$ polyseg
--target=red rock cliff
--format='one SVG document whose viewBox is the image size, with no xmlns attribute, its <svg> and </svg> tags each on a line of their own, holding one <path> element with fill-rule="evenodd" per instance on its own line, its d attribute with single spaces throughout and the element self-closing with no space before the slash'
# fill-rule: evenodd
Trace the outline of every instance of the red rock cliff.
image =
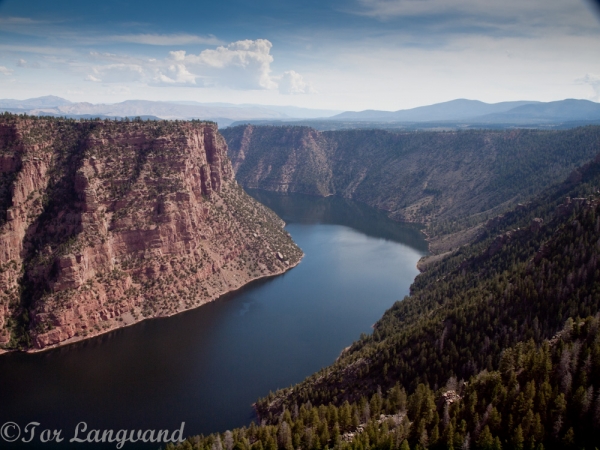
<svg viewBox="0 0 600 450">
<path fill-rule="evenodd" d="M 7 349 L 40 349 L 83 338 L 150 317 L 165 316 L 201 305 L 256 278 L 281 273 L 298 262 L 302 254 L 282 227 L 283 223 L 269 210 L 248 197 L 235 181 L 225 142 L 214 124 L 195 122 L 147 122 L 79 121 L 27 118 L 4 115 L 0 120 L 0 346 Z"/>
</svg>

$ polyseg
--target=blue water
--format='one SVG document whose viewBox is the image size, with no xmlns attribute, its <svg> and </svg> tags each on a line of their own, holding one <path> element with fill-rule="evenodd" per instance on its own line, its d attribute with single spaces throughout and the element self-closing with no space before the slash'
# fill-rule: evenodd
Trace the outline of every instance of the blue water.
<svg viewBox="0 0 600 450">
<path fill-rule="evenodd" d="M 38 354 L 9 354 L 0 357 L 0 425 L 10 420 L 22 426 L 32 421 L 41 422 L 40 428 L 61 429 L 67 438 L 72 437 L 76 424 L 84 420 L 91 429 L 176 429 L 185 421 L 185 435 L 214 432 L 248 424 L 253 418 L 252 402 L 273 390 L 293 384 L 334 361 L 341 351 L 363 333 L 371 333 L 371 327 L 394 302 L 403 298 L 417 273 L 416 262 L 427 250 L 418 230 L 391 221 L 382 214 L 362 205 L 336 198 L 324 199 L 298 195 L 289 196 L 251 192 L 287 221 L 287 229 L 306 255 L 301 263 L 283 275 L 255 282 L 214 302 L 170 318 L 150 320 L 79 343 Z M 95 444 L 78 444 L 72 448 L 100 448 Z M 0 441 L 0 448 L 17 448 Z M 146 444 L 143 448 L 157 448 L 157 444 Z M 40 444 L 40 448 L 54 448 L 49 444 Z M 141 448 L 127 443 L 124 448 Z"/>
</svg>

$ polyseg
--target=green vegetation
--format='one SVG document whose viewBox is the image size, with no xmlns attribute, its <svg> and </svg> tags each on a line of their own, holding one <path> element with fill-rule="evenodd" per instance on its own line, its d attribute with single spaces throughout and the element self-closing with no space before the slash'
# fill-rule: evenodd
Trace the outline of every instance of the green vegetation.
<svg viewBox="0 0 600 450">
<path fill-rule="evenodd" d="M 569 321 L 557 337 L 537 345 L 531 340 L 504 350 L 498 370 L 480 372 L 465 382 L 450 378 L 445 386 L 435 392 L 427 384 L 419 384 L 410 396 L 397 384 L 385 393 L 379 390 L 369 398 L 363 396 L 358 402 L 314 406 L 309 402 L 286 409 L 260 424 L 220 434 L 192 437 L 176 448 L 183 449 L 311 449 L 335 448 L 340 449 L 450 449 L 457 448 L 490 449 L 595 448 L 598 444 L 597 432 L 600 427 L 600 397 L 596 389 L 600 382 L 600 319 L 590 317 L 585 320 Z"/>
<path fill-rule="evenodd" d="M 598 448 L 600 441 L 600 258 L 600 162 L 591 162 L 574 172 L 565 183 L 546 190 L 531 201 L 489 221 L 475 241 L 434 264 L 414 281 L 410 296 L 395 304 L 376 325 L 372 335 L 363 335 L 331 365 L 297 385 L 268 395 L 255 404 L 262 423 L 221 435 L 191 438 L 179 448 L 297 449 L 351 448 L 355 449 L 458 448 L 487 449 Z"/>
<path fill-rule="evenodd" d="M 227 141 L 237 180 L 245 187 L 281 192 L 296 192 L 323 196 L 336 195 L 360 201 L 387 212 L 395 220 L 432 224 L 429 236 L 453 231 L 482 222 L 531 198 L 595 156 L 600 148 L 600 126 L 591 126 L 559 131 L 529 130 L 478 130 L 443 132 L 393 132 L 382 130 L 346 130 L 322 132 L 306 127 L 248 126 L 227 128 L 221 132 Z"/>
<path fill-rule="evenodd" d="M 600 441 L 600 160 L 572 169 L 596 154 L 600 141 L 599 126 L 557 132 L 521 130 L 391 134 L 381 130 L 320 133 L 301 127 L 267 127 L 246 135 L 247 128 L 234 128 L 227 134 L 231 147 L 245 145 L 243 161 L 235 151 L 231 157 L 244 184 L 268 189 L 346 195 L 390 211 L 391 217 L 415 220 L 439 218 L 429 226 L 430 234 L 439 235 L 484 223 L 473 241 L 431 265 L 415 280 L 409 296 L 386 312 L 370 335 L 362 335 L 336 362 L 297 385 L 270 394 L 255 404 L 261 423 L 219 434 L 190 438 L 176 448 L 216 450 L 373 449 L 595 449 Z M 279 221 L 267 208 L 258 212 L 237 185 L 223 187 L 221 204 L 211 206 L 208 224 L 223 235 L 247 236 L 238 259 L 227 260 L 232 266 L 259 275 L 283 262 L 261 254 L 257 234 L 268 236 L 275 249 L 294 263 L 302 254 L 276 225 Z M 39 201 L 40 214 L 36 227 L 56 223 L 59 200 L 76 210 L 72 189 L 72 173 L 86 149 L 82 144 L 97 122 L 48 122 L 49 132 L 64 134 L 64 146 L 57 148 L 47 195 Z M 114 166 L 109 179 L 125 181 L 106 190 L 116 202 L 138 182 L 141 166 L 157 161 L 150 174 L 164 181 L 161 190 L 148 195 L 178 194 L 176 181 L 160 163 L 160 150 L 145 150 Z M 76 244 L 77 222 L 61 231 L 28 243 L 25 270 L 38 266 L 40 249 L 50 245 L 52 251 L 66 251 Z M 155 293 L 202 268 L 208 258 L 204 255 L 194 267 L 182 267 L 177 259 L 157 261 L 174 267 L 173 274 L 140 286 Z M 22 308 L 9 324 L 22 339 L 11 346 L 28 346 L 29 309 Z M 150 316 L 156 307 L 168 308 L 173 298 L 149 297 L 139 313 Z M 43 289 L 32 280 L 18 294 L 23 302 L 33 295 L 27 286 Z M 162 132 L 177 123 L 157 122 L 150 127 Z M 122 271 L 99 275 L 98 280 L 120 278 Z M 551 180 L 569 175 L 566 182 L 550 188 Z M 124 261 L 124 270 L 140 263 L 133 259 Z M 228 212 L 238 219 L 236 224 L 224 220 Z M 523 198 L 530 202 L 509 209 Z M 183 290 L 176 296 L 192 301 Z"/>
<path fill-rule="evenodd" d="M 3 350 L 25 350 L 41 345 L 38 336 L 58 327 L 65 314 L 83 300 L 92 305 L 104 302 L 110 310 L 84 319 L 96 323 L 84 326 L 80 334 L 109 327 L 109 320 L 128 312 L 135 318 L 173 314 L 183 309 L 198 306 L 244 281 L 281 272 L 298 262 L 302 253 L 283 229 L 283 222 L 270 210 L 250 198 L 234 180 L 224 150 L 224 142 L 213 123 L 196 121 L 88 120 L 42 118 L 0 114 L 0 158 L 3 173 L 0 179 L 0 233 L 23 244 L 13 265 L 4 260 L 0 266 L 0 340 Z M 105 246 L 116 242 L 119 250 L 108 257 Z M 164 245 L 171 248 L 164 255 L 152 250 Z M 94 262 L 86 266 L 87 256 Z"/>
</svg>

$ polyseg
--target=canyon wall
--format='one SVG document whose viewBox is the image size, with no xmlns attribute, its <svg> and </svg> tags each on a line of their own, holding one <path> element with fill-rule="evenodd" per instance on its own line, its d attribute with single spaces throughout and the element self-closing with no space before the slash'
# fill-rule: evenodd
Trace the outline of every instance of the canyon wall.
<svg viewBox="0 0 600 450">
<path fill-rule="evenodd" d="M 152 317 L 166 316 L 201 305 L 256 278 L 282 273 L 299 262 L 303 254 L 283 228 L 283 222 L 271 211 L 247 196 L 235 180 L 226 145 L 215 124 L 206 122 L 78 121 L 61 119 L 21 117 L 4 114 L 0 119 L 0 348 L 34 350 L 74 341 Z"/>
<path fill-rule="evenodd" d="M 382 130 L 358 130 L 318 131 L 308 127 L 294 126 L 261 126 L 245 125 L 222 130 L 227 141 L 236 179 L 245 187 L 281 192 L 294 192 L 325 196 L 336 195 L 357 200 L 386 211 L 391 218 L 401 221 L 427 223 L 434 221 L 450 221 L 486 212 L 493 216 L 499 210 L 528 199 L 545 188 L 567 177 L 571 171 L 600 152 L 600 127 L 592 126 L 560 131 L 520 130 L 481 130 L 442 132 L 393 132 Z"/>
</svg>

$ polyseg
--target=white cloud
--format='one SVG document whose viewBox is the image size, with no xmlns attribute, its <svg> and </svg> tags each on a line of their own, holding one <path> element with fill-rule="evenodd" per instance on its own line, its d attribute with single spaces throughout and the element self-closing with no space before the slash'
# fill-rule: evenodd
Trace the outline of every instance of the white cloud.
<svg viewBox="0 0 600 450">
<path fill-rule="evenodd" d="M 600 76 L 588 73 L 584 77 L 574 80 L 578 84 L 584 84 L 588 85 L 593 89 L 594 95 L 589 99 L 595 101 L 600 102 Z"/>
<path fill-rule="evenodd" d="M 154 58 L 146 59 L 137 58 L 126 55 L 119 55 L 108 53 L 101 53 L 93 52 L 89 55 L 95 60 L 110 62 L 109 64 L 97 65 L 88 68 L 88 72 L 85 78 L 88 81 L 110 83 L 116 83 L 139 82 L 154 86 L 195 86 L 197 76 L 189 71 L 183 63 L 185 51 L 170 52 L 169 56 L 161 61 Z"/>
<path fill-rule="evenodd" d="M 265 39 L 242 40 L 204 50 L 196 54 L 191 54 L 183 50 L 170 50 L 161 58 L 93 50 L 78 57 L 58 58 L 48 55 L 41 57 L 45 68 L 76 74 L 82 80 L 93 83 L 124 84 L 135 83 L 139 86 L 166 87 L 223 88 L 244 91 L 270 91 L 288 94 L 306 94 L 315 92 L 312 86 L 298 72 L 291 70 L 273 75 L 271 66 L 275 58 L 271 55 L 272 43 Z M 40 67 L 40 63 L 34 62 L 29 57 L 17 59 L 17 66 L 27 68 Z"/>
<path fill-rule="evenodd" d="M 3 16 L 5 17 L 0 16 L 0 25 L 34 25 L 44 23 L 43 21 L 36 20 L 29 18 L 25 17 Z"/>
<path fill-rule="evenodd" d="M 130 88 L 126 86 L 117 85 L 113 85 L 108 88 L 106 92 L 108 95 L 125 96 L 129 95 L 131 92 Z"/>
<path fill-rule="evenodd" d="M 429 17 L 419 27 L 422 34 L 424 28 L 443 33 L 473 34 L 504 33 L 526 36 L 539 35 L 543 33 L 559 34 L 564 32 L 579 34 L 598 34 L 598 22 L 591 8 L 593 2 L 586 0 L 505 0 L 501 2 L 490 0 L 357 0 L 353 7 L 346 7 L 345 12 L 374 18 L 384 22 L 399 18 L 408 18 Z"/>
<path fill-rule="evenodd" d="M 220 46 L 215 49 L 207 49 L 196 55 L 184 55 L 185 64 L 197 68 L 211 78 L 214 85 L 225 86 L 236 89 L 274 89 L 278 86 L 271 78 L 271 65 L 273 58 L 270 52 L 273 43 L 265 39 L 237 41 L 226 46 Z"/>
<path fill-rule="evenodd" d="M 213 86 L 244 90 L 277 89 L 278 85 L 271 75 L 271 65 L 273 58 L 270 52 L 272 45 L 267 39 L 237 41 L 225 46 L 205 50 L 197 54 L 189 54 L 183 50 L 170 51 L 165 59 L 147 58 L 138 58 L 127 55 L 119 55 L 110 53 L 90 52 L 90 57 L 94 60 L 109 63 L 88 68 L 86 75 L 86 80 L 101 82 L 126 82 L 139 81 L 154 86 L 187 86 L 206 87 Z M 294 92 L 300 92 L 309 88 L 301 79 L 289 85 Z"/>
<path fill-rule="evenodd" d="M 129 34 L 127 35 L 122 35 L 110 36 L 106 39 L 118 42 L 142 44 L 160 46 L 185 45 L 195 44 L 210 45 L 218 45 L 223 43 L 213 35 L 201 36 L 189 34 Z"/>
<path fill-rule="evenodd" d="M 0 66 L 0 74 L 5 75 L 11 75 L 13 71 L 4 66 Z"/>
<path fill-rule="evenodd" d="M 30 62 L 22 58 L 17 61 L 16 65 L 19 67 L 24 68 L 35 68 L 37 69 L 41 67 L 40 63 L 35 61 L 34 62 Z"/>
<path fill-rule="evenodd" d="M 180 50 L 182 51 L 173 51 L 169 52 L 169 57 L 174 60 L 177 61 L 185 61 L 186 51 Z"/>
<path fill-rule="evenodd" d="M 16 45 L 6 44 L 0 44 L 0 51 L 12 52 L 27 53 L 35 53 L 45 55 L 60 55 L 64 56 L 69 55 L 76 55 L 72 48 L 61 47 L 43 46 Z"/>
<path fill-rule="evenodd" d="M 92 51 L 88 53 L 92 59 L 102 61 L 110 61 L 116 63 L 126 63 L 131 62 L 132 59 L 136 59 L 130 56 L 126 55 L 119 55 L 106 52 L 102 52 Z"/>
<path fill-rule="evenodd" d="M 279 84 L 279 92 L 282 94 L 302 94 L 317 93 L 312 86 L 304 80 L 302 75 L 292 70 L 284 72 L 284 73 L 280 79 Z"/>
<path fill-rule="evenodd" d="M 86 78 L 88 81 L 105 82 L 128 82 L 143 81 L 145 72 L 142 66 L 135 64 L 128 64 L 118 63 L 116 64 L 112 64 L 101 66 L 95 66 L 92 70 L 92 74 L 88 74 Z"/>
<path fill-rule="evenodd" d="M 539 16 L 548 14 L 568 12 L 574 4 L 583 3 L 578 0 L 550 0 L 538 1 L 506 0 L 499 2 L 492 0 L 363 0 L 356 0 L 361 8 L 354 13 L 362 15 L 375 17 L 383 19 L 396 16 L 437 15 L 449 12 L 457 12 L 471 14 L 483 14 L 496 17 L 517 17 L 524 13 L 535 13 Z"/>
<path fill-rule="evenodd" d="M 184 85 L 196 85 L 196 76 L 187 70 L 184 64 L 171 64 L 165 70 L 159 71 L 152 84 L 155 85 L 179 86 Z"/>
</svg>

